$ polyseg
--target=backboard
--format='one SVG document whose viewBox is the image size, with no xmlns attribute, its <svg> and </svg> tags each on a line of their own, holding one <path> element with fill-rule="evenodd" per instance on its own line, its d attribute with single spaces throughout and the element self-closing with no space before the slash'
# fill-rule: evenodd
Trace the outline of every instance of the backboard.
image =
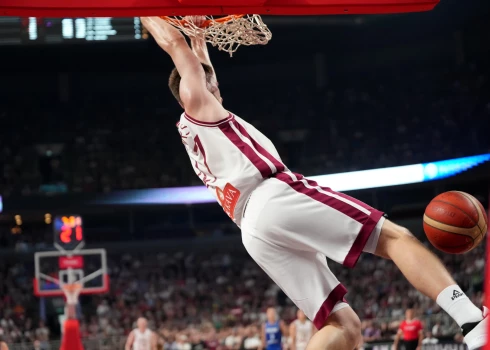
<svg viewBox="0 0 490 350">
<path fill-rule="evenodd" d="M 254 14 L 281 15 L 321 15 L 344 14 L 377 14 L 427 11 L 431 10 L 438 4 L 440 0 L 237 0 L 233 1 L 225 0 L 72 0 L 68 1 L 58 0 L 1 0 L 0 5 L 0 16 L 49 17 L 122 17 L 145 16 L 170 16 L 203 15 Z"/>
<path fill-rule="evenodd" d="M 107 259 L 105 249 L 88 249 L 69 252 L 63 251 L 35 252 L 34 295 L 41 297 L 46 297 L 63 296 L 64 294 L 61 288 L 62 284 L 68 284 L 77 282 L 82 284 L 82 289 L 81 294 L 100 294 L 109 291 L 109 280 L 107 268 Z"/>
</svg>

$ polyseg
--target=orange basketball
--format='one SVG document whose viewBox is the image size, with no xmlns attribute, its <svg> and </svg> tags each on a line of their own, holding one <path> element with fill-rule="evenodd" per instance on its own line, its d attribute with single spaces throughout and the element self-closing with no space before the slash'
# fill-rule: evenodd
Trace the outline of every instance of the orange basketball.
<svg viewBox="0 0 490 350">
<path fill-rule="evenodd" d="M 488 220 L 483 205 L 475 198 L 467 193 L 456 191 L 451 191 L 440 194 L 430 202 L 425 211 L 423 227 L 426 234 L 430 242 L 438 249 L 444 252 L 452 254 L 459 254 L 468 252 L 479 245 L 482 241 L 488 229 Z"/>
</svg>

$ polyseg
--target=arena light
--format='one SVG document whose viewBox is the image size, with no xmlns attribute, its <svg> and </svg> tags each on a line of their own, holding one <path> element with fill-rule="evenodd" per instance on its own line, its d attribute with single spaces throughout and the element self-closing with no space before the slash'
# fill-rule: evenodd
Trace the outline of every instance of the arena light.
<svg viewBox="0 0 490 350">
<path fill-rule="evenodd" d="M 418 183 L 450 177 L 467 170 L 475 166 L 490 160 L 490 154 L 480 155 L 441 161 L 411 165 L 376 169 L 317 176 L 312 176 L 311 179 L 315 181 L 321 186 L 329 187 L 337 191 L 347 191 L 400 185 Z"/>
<path fill-rule="evenodd" d="M 427 163 L 367 170 L 316 176 L 309 176 L 309 178 L 317 182 L 320 186 L 329 187 L 338 191 L 348 191 L 401 185 L 418 183 L 451 177 L 480 164 L 490 161 L 490 153 L 486 154 Z M 96 200 L 94 204 L 104 205 L 151 204 L 167 205 L 176 204 L 191 204 L 210 203 L 216 201 L 211 193 L 203 186 L 193 186 L 191 187 L 181 187 L 125 191 L 113 193 Z"/>
</svg>

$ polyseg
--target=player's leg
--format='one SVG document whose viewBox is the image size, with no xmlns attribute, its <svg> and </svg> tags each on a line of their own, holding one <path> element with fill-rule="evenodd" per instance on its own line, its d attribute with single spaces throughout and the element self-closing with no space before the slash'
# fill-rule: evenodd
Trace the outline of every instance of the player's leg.
<svg viewBox="0 0 490 350">
<path fill-rule="evenodd" d="M 361 338 L 361 331 L 359 319 L 353 310 L 342 300 L 347 291 L 338 281 L 329 269 L 325 258 L 314 252 L 297 251 L 275 245 L 265 241 L 266 237 L 248 226 L 248 222 L 242 221 L 242 240 L 245 247 L 251 256 L 256 262 L 296 305 L 304 311 L 307 317 L 311 319 L 319 330 L 311 339 L 307 349 L 322 350 L 353 350 Z"/>
<path fill-rule="evenodd" d="M 348 306 L 344 303 L 345 307 L 330 314 L 326 321 L 326 325 L 316 333 L 310 340 L 307 347 L 307 350 L 329 349 L 355 349 L 361 338 L 361 326 L 359 318 L 355 312 Z"/>
<path fill-rule="evenodd" d="M 356 314 L 343 300 L 346 290 L 328 268 L 325 254 L 317 252 L 319 243 L 308 239 L 309 235 L 319 236 L 317 230 L 324 232 L 325 226 L 320 222 L 325 220 L 325 212 L 322 204 L 298 193 L 282 182 L 272 179 L 255 190 L 249 200 L 241 223 L 243 244 L 253 259 L 306 315 L 320 331 L 315 334 L 307 348 L 317 350 L 354 350 L 361 338 L 360 321 Z M 321 237 L 322 245 L 328 245 L 333 249 L 343 249 L 347 255 L 349 250 L 342 247 L 341 240 L 329 242 L 328 237 Z M 307 227 L 315 222 L 317 226 Z"/>
<path fill-rule="evenodd" d="M 481 310 L 476 307 L 456 283 L 440 260 L 414 237 L 408 230 L 387 220 L 383 224 L 374 253 L 375 255 L 393 260 L 393 261 L 408 280 L 415 288 L 438 303 L 440 307 L 448 313 L 463 329 L 466 336 L 465 340 L 470 350 L 483 346 L 486 337 L 485 322 L 481 322 L 484 316 Z"/>
</svg>

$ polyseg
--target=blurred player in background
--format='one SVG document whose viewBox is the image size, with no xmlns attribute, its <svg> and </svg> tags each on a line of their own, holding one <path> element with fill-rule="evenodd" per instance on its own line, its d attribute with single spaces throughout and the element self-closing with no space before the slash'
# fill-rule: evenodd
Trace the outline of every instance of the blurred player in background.
<svg viewBox="0 0 490 350">
<path fill-rule="evenodd" d="M 297 314 L 297 319 L 290 324 L 289 333 L 291 340 L 291 350 L 306 350 L 308 342 L 316 331 L 316 329 L 311 321 L 308 320 L 306 316 L 302 310 L 298 309 Z"/>
<path fill-rule="evenodd" d="M 284 322 L 278 318 L 276 310 L 271 307 L 267 309 L 266 314 L 267 319 L 265 323 L 262 328 L 262 341 L 264 350 L 282 350 L 282 336 L 287 334 L 287 330 L 286 326 Z"/>
<path fill-rule="evenodd" d="M 347 267 L 354 267 L 363 251 L 392 260 L 415 288 L 438 303 L 460 326 L 470 350 L 475 350 L 484 345 L 487 333 L 487 309 L 478 309 L 455 282 L 439 259 L 422 244 L 406 229 L 386 220 L 383 213 L 354 198 L 321 186 L 299 174 L 293 173 L 285 166 L 272 142 L 253 126 L 224 108 L 216 76 L 207 51 L 205 39 L 201 37 L 191 37 L 191 48 L 180 31 L 159 17 L 145 17 L 142 22 L 161 48 L 169 54 L 175 65 L 169 79 L 169 86 L 175 98 L 184 110 L 177 125 L 180 136 L 196 173 L 220 204 L 229 217 L 241 228 L 243 244 L 250 255 L 257 263 L 299 308 L 303 310 L 319 330 L 310 340 L 309 349 L 353 350 L 362 340 L 360 318 L 344 300 L 347 290 L 330 270 L 325 256 Z M 202 16 L 190 16 L 185 19 L 199 27 L 206 18 Z M 247 99 L 246 90 L 242 98 Z"/>
<path fill-rule="evenodd" d="M 62 286 L 63 290 L 65 294 L 66 301 L 65 308 L 65 319 L 63 327 L 63 334 L 62 339 L 61 350 L 83 350 L 83 345 L 81 339 L 80 329 L 80 325 L 77 316 L 78 297 L 82 287 L 78 284 L 74 284 L 72 285 L 66 285 Z"/>
<path fill-rule="evenodd" d="M 148 328 L 148 323 L 145 317 L 140 317 L 137 321 L 137 328 L 132 331 L 129 335 L 125 346 L 125 350 L 157 350 L 157 337 L 155 333 Z"/>
<path fill-rule="evenodd" d="M 424 327 L 421 321 L 414 317 L 414 310 L 411 305 L 406 311 L 405 315 L 405 319 L 400 323 L 399 329 L 396 335 L 394 342 L 394 350 L 400 350 L 399 344 L 402 343 L 404 346 L 404 350 L 421 350 L 423 338 L 424 338 Z M 403 340 L 400 342 L 401 338 Z"/>
</svg>

